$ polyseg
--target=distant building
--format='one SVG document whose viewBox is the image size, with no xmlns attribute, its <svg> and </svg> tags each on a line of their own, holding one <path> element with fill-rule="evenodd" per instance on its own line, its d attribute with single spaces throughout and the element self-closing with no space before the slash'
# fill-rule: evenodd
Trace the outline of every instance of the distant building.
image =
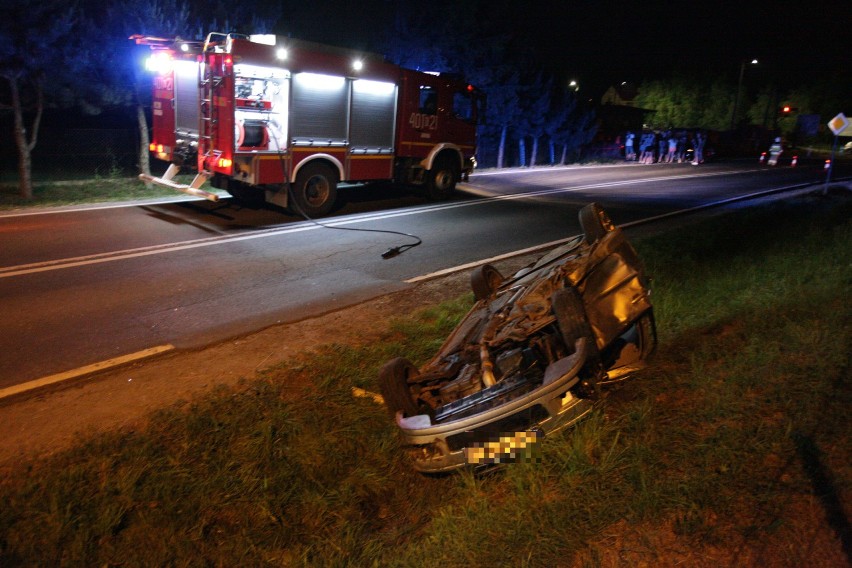
<svg viewBox="0 0 852 568">
<path fill-rule="evenodd" d="M 625 134 L 629 130 L 639 134 L 647 121 L 645 116 L 656 111 L 635 107 L 635 100 L 638 94 L 638 88 L 629 82 L 608 88 L 601 97 L 600 104 L 595 110 L 598 121 L 598 128 L 597 141 L 613 141 Z"/>
<path fill-rule="evenodd" d="M 638 89 L 634 84 L 625 82 L 617 86 L 612 86 L 608 88 L 601 98 L 601 105 L 611 105 L 635 107 L 635 99 L 638 94 Z"/>
</svg>

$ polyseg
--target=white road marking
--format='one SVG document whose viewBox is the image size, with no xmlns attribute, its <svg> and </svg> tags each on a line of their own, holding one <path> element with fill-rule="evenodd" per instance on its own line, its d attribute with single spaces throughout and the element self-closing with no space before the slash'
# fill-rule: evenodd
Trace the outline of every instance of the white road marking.
<svg viewBox="0 0 852 568">
<path fill-rule="evenodd" d="M 0 400 L 20 393 L 83 376 L 130 362 L 136 361 L 175 349 L 174 345 L 168 344 L 151 348 L 17 385 L 0 390 Z M 88 257 L 79 257 L 90 261 L 56 266 L 43 266 L 43 270 L 48 270 L 144 255 L 209 245 L 224 241 L 228 242 L 270 236 L 266 233 L 281 234 L 318 228 L 315 224 L 285 229 L 272 229 L 259 235 L 254 234 L 236 237 L 217 237 L 185 242 L 177 248 L 173 245 L 163 245 L 131 254 L 125 254 L 121 251 Z M 449 268 L 405 280 L 406 283 L 412 284 L 469 269 L 481 265 L 536 252 L 561 245 L 576 237 L 571 237 L 558 240 Z M 620 225 L 624 228 L 684 213 L 788 190 L 802 187 L 801 184 L 767 190 L 723 200 Z M 474 205 L 487 200 L 472 202 L 427 206 L 405 211 L 387 214 L 367 214 L 362 218 L 324 222 L 329 226 L 351 224 L 368 220 L 381 219 L 415 214 L 420 212 Z M 378 403 L 383 403 L 382 395 L 354 387 L 352 391 L 353 396 L 369 398 Z M 524 197 L 532 194 L 514 194 L 492 198 L 495 199 Z M 543 190 L 534 194 L 551 193 L 560 190 Z M 570 191 L 582 188 L 564 188 L 560 191 Z M 13 273 L 0 274 L 1 278 Z M 31 273 L 41 271 L 37 269 L 31 269 Z M 117 258 L 105 255 L 122 255 Z M 585 188 L 605 186 L 602 184 Z M 616 182 L 608 185 L 621 185 Z"/>
<path fill-rule="evenodd" d="M 166 344 L 89 365 L 72 370 L 55 374 L 9 387 L 0 390 L 0 400 L 18 394 L 42 387 L 81 377 L 93 373 L 169 351 L 174 350 L 174 345 Z"/>
<path fill-rule="evenodd" d="M 405 283 L 413 284 L 471 269 L 484 264 L 496 262 L 557 247 L 577 237 L 572 236 L 566 238 L 503 254 L 444 269 L 405 280 Z M 674 211 L 625 223 L 617 226 L 623 229 L 675 216 L 691 213 L 726 204 L 801 188 L 802 183 L 790 186 L 770 189 L 708 203 L 693 207 Z"/>
<path fill-rule="evenodd" d="M 429 280 L 461 271 L 470 269 L 484 264 L 496 262 L 536 252 L 561 245 L 576 238 L 574 236 L 550 242 L 488 258 L 444 269 L 438 271 L 408 279 L 403 282 L 411 284 Z"/>
<path fill-rule="evenodd" d="M 18 211 L 14 210 L 6 212 L 0 212 L 0 219 L 5 218 L 82 212 L 131 207 L 164 205 L 187 202 L 203 202 L 207 200 L 184 195 L 172 198 L 167 197 L 155 200 L 143 200 L 131 202 L 126 201 L 111 203 L 101 203 L 86 205 L 74 205 L 63 207 L 28 208 L 23 210 Z M 220 195 L 224 197 L 229 195 L 221 191 Z"/>
<path fill-rule="evenodd" d="M 591 166 L 571 166 L 567 165 L 561 166 L 547 166 L 527 168 L 512 168 L 487 170 L 477 171 L 471 174 L 477 177 L 484 176 L 496 176 L 518 174 L 546 173 L 556 171 L 583 170 L 591 171 L 597 169 L 623 167 L 635 167 L 630 164 L 602 164 Z"/>
<path fill-rule="evenodd" d="M 748 173 L 765 170 L 755 169 L 753 170 L 734 170 L 696 174 L 685 176 L 665 176 L 589 184 L 578 186 L 545 189 L 531 192 L 500 195 L 491 195 L 488 191 L 470 184 L 460 184 L 461 188 L 466 188 L 474 193 L 486 195 L 486 198 L 466 202 L 429 205 L 393 212 L 370 213 L 341 219 L 322 220 L 315 223 L 301 222 L 297 225 L 263 230 L 241 235 L 226 235 L 159 245 L 114 251 L 84 256 L 0 268 L 0 279 L 36 273 L 70 268 L 173 252 L 216 245 L 270 237 L 322 228 L 326 226 L 334 227 L 358 224 L 442 210 L 483 205 L 495 201 L 525 199 L 535 197 L 593 189 L 662 181 L 675 181 L 680 179 Z"/>
</svg>

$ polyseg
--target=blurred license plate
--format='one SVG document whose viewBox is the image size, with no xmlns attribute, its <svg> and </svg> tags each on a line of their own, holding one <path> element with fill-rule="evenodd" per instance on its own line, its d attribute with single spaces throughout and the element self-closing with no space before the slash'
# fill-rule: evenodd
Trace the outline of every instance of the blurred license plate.
<svg viewBox="0 0 852 568">
<path fill-rule="evenodd" d="M 525 431 L 521 432 L 497 433 L 490 439 L 483 442 L 472 443 L 469 447 L 464 448 L 465 459 L 468 464 L 479 465 L 484 465 L 515 462 L 529 460 L 534 456 L 533 450 L 543 437 L 542 431 Z"/>
</svg>

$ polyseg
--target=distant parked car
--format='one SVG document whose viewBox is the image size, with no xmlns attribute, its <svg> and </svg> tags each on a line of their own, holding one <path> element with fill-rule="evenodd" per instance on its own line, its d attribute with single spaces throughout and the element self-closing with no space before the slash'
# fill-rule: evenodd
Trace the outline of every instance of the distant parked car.
<svg viewBox="0 0 852 568">
<path fill-rule="evenodd" d="M 598 204 L 589 204 L 578 213 L 583 233 L 507 279 L 487 264 L 473 271 L 471 281 L 476 302 L 430 362 L 419 368 L 403 357 L 390 360 L 379 372 L 379 388 L 400 429 L 414 468 L 423 472 L 441 472 L 469 466 L 486 466 L 514 459 L 539 438 L 572 425 L 591 411 L 593 401 L 605 385 L 625 379 L 643 366 L 656 347 L 656 332 L 648 281 L 635 250 Z"/>
</svg>

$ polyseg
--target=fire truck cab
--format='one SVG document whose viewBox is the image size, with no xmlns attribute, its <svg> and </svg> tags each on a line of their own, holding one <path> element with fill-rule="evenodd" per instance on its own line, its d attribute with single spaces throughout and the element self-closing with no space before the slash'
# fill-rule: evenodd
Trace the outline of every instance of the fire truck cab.
<svg viewBox="0 0 852 568">
<path fill-rule="evenodd" d="M 485 99 L 480 91 L 456 77 L 408 70 L 388 63 L 378 56 L 274 36 L 243 36 L 232 34 L 210 34 L 204 42 L 132 37 L 152 48 L 155 66 L 151 152 L 171 164 L 163 177 L 140 175 L 143 180 L 214 200 L 219 196 L 202 188 L 206 181 L 238 198 L 266 201 L 312 217 L 327 214 L 336 202 L 338 183 L 389 180 L 423 187 L 430 199 L 447 199 L 460 179 L 465 179 L 475 166 L 476 128 Z M 183 165 L 196 166 L 197 174 L 191 184 L 178 184 L 174 178 Z"/>
</svg>

